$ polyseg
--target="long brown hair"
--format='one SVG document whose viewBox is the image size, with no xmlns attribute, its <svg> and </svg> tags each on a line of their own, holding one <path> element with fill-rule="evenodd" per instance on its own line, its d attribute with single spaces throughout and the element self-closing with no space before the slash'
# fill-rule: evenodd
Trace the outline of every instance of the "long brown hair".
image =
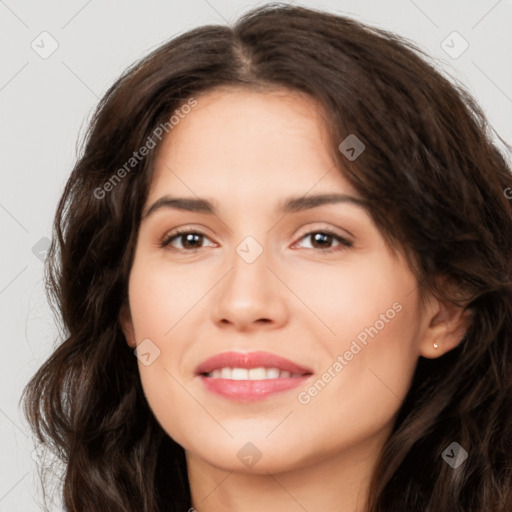
<svg viewBox="0 0 512 512">
<path fill-rule="evenodd" d="M 482 111 L 461 85 L 439 73 L 418 48 L 396 35 L 364 25 L 349 18 L 299 7 L 268 5 L 245 14 L 233 27 L 205 26 L 172 39 L 126 71 L 106 93 L 97 108 L 80 155 L 68 181 L 56 213 L 53 239 L 46 265 L 49 298 L 62 319 L 63 341 L 26 386 L 23 396 L 25 412 L 39 440 L 52 448 L 64 460 L 63 503 L 67 511 L 151 512 L 186 509 L 191 506 L 184 451 L 162 430 L 145 400 L 138 373 L 137 362 L 120 329 L 119 314 L 127 303 L 127 287 L 142 208 L 146 200 L 155 151 L 125 167 L 135 152 L 155 136 L 155 130 L 191 98 L 221 85 L 264 89 L 285 88 L 306 93 L 320 102 L 332 137 L 332 152 L 346 178 L 369 203 L 373 220 L 387 239 L 408 253 L 421 289 L 472 311 L 472 322 L 459 346 L 438 359 L 419 359 L 414 378 L 372 479 L 368 512 L 422 511 L 427 512 L 512 511 L 512 202 L 505 191 L 512 190 L 512 176 Z M 453 470 L 440 455 L 454 441 L 469 453 L 468 461 Z M 365 152 L 352 162 L 337 147 L 351 133 L 365 144 Z"/>
</svg>

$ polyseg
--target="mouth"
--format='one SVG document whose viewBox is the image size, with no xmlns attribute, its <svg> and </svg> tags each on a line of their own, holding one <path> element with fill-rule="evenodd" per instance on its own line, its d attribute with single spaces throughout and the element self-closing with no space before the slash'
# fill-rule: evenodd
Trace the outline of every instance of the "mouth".
<svg viewBox="0 0 512 512">
<path fill-rule="evenodd" d="M 196 376 L 199 377 L 208 391 L 232 400 L 244 402 L 262 399 L 274 394 L 289 390 L 298 386 L 314 374 L 312 370 L 282 357 L 266 352 L 241 353 L 237 352 L 225 352 L 212 357 L 203 362 L 196 370 Z"/>
</svg>

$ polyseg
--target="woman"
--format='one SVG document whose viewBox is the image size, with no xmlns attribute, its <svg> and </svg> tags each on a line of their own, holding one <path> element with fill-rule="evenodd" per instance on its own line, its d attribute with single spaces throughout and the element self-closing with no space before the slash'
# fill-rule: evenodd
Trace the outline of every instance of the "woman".
<svg viewBox="0 0 512 512">
<path fill-rule="evenodd" d="M 97 109 L 81 156 L 67 184 L 57 212 L 48 269 L 50 290 L 63 320 L 67 337 L 29 383 L 24 396 L 25 411 L 40 441 L 52 446 L 66 464 L 62 501 L 68 511 L 179 511 L 334 510 L 343 512 L 450 511 L 506 512 L 512 509 L 512 288 L 512 205 L 505 191 L 512 187 L 511 171 L 492 141 L 484 115 L 469 94 L 440 75 L 409 42 L 347 18 L 298 7 L 272 5 L 248 13 L 232 28 L 208 25 L 171 40 L 131 68 L 110 88 Z"/>
</svg>

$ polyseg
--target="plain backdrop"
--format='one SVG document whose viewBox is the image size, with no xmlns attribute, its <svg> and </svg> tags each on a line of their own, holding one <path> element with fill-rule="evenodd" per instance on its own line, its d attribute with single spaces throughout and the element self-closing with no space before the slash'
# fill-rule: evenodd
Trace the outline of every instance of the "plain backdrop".
<svg viewBox="0 0 512 512">
<path fill-rule="evenodd" d="M 200 25 L 233 23 L 248 8 L 267 3 L 229 0 L 146 1 L 126 0 L 70 0 L 66 2 L 5 0 L 0 2 L 0 40 L 2 48 L 0 70 L 0 217 L 1 239 L 0 290 L 1 339 L 0 379 L 0 512 L 27 512 L 41 510 L 41 494 L 33 452 L 34 444 L 18 402 L 24 385 L 51 352 L 58 340 L 58 331 L 44 292 L 43 263 L 57 203 L 76 157 L 76 148 L 93 108 L 107 89 L 126 67 L 172 37 Z M 294 3 L 348 15 L 373 25 L 393 31 L 412 40 L 438 61 L 438 66 L 466 85 L 480 103 L 498 134 L 508 142 L 512 143 L 512 0 L 377 0 L 341 1 L 303 1 Z M 63 510 L 57 501 L 54 510 Z"/>
</svg>

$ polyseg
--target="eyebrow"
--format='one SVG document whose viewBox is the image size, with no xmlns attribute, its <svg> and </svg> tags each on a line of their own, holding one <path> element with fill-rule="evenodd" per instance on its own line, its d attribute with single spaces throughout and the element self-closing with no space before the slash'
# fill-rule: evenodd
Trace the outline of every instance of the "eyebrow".
<svg viewBox="0 0 512 512">
<path fill-rule="evenodd" d="M 348 203 L 357 205 L 367 210 L 368 206 L 367 202 L 361 199 L 351 196 L 343 194 L 322 194 L 316 195 L 287 198 L 277 210 L 283 213 L 290 213 L 302 211 L 318 207 L 329 204 Z M 216 208 L 210 201 L 200 198 L 196 198 L 174 197 L 166 195 L 155 201 L 143 214 L 144 219 L 159 210 L 167 208 L 213 215 L 217 215 Z"/>
</svg>

